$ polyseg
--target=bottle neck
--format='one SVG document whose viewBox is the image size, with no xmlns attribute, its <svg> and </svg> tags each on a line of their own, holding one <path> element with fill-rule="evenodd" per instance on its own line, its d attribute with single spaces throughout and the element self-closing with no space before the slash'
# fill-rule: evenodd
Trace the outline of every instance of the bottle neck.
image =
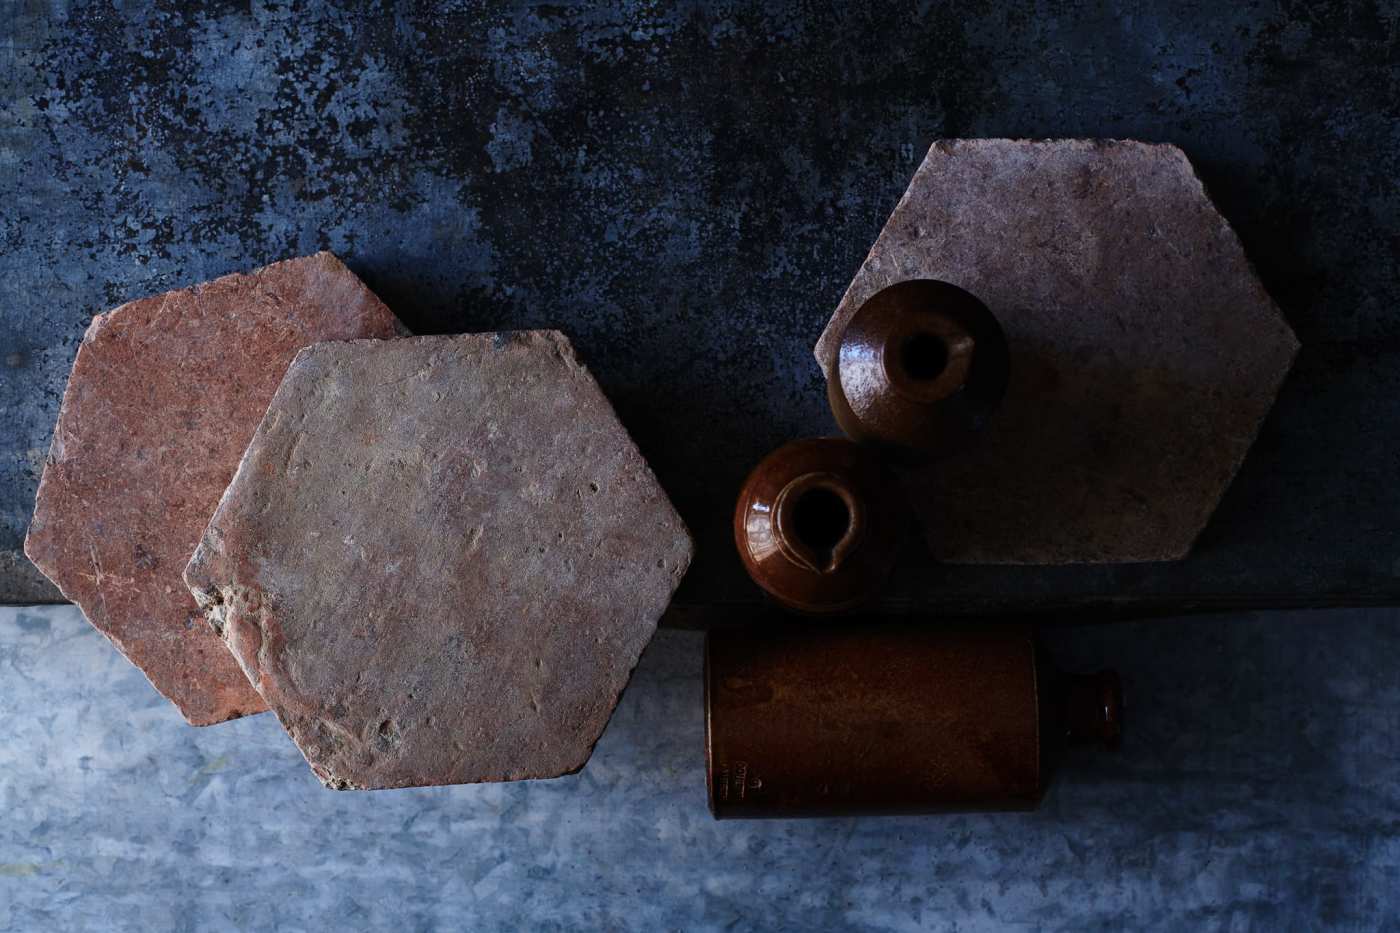
<svg viewBox="0 0 1400 933">
<path fill-rule="evenodd" d="M 1117 673 L 1112 671 L 1101 671 L 1095 674 L 1076 675 L 1063 673 L 1059 678 L 1058 702 L 1061 706 L 1059 721 L 1063 729 L 1063 742 L 1067 745 L 1081 745 L 1098 744 L 1108 748 L 1115 748 L 1121 743 L 1123 702 L 1121 681 Z"/>
</svg>

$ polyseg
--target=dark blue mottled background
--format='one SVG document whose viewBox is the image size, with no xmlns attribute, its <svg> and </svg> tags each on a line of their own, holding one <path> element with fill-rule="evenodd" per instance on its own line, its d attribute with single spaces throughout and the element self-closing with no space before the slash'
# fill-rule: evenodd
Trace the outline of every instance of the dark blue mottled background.
<svg viewBox="0 0 1400 933">
<path fill-rule="evenodd" d="M 17 555 L 67 370 L 90 316 L 122 301 L 319 248 L 334 249 L 419 332 L 563 325 L 611 395 L 700 541 L 698 559 L 679 596 L 682 604 L 746 602 L 756 593 L 739 571 L 726 528 L 734 491 L 747 468 L 782 439 L 832 430 L 810 347 L 929 143 L 939 136 L 1119 136 L 1180 143 L 1192 157 L 1305 346 L 1276 411 L 1192 559 L 1177 565 L 1052 569 L 931 567 L 912 552 L 889 601 L 954 610 L 1076 606 L 1171 607 L 1400 602 L 1400 433 L 1393 429 L 1400 390 L 1398 4 L 1369 2 L 961 3 L 678 2 L 362 4 L 4 2 L 0 36 L 0 600 L 42 600 L 54 594 Z"/>
</svg>

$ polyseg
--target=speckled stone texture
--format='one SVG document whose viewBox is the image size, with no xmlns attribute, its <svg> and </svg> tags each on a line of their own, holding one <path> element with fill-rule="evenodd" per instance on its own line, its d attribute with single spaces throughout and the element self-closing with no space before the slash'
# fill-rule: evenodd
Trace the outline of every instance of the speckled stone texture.
<svg viewBox="0 0 1400 933">
<path fill-rule="evenodd" d="M 906 472 L 904 485 L 935 557 L 948 562 L 1049 564 L 1172 560 L 1185 556 L 1241 463 L 1298 350 L 1298 342 L 1247 261 L 1237 237 L 1213 206 L 1185 155 L 1175 146 L 1111 140 L 946 140 L 932 146 L 826 327 L 814 351 L 825 372 L 830 372 L 846 321 L 875 291 L 913 277 L 944 280 L 969 290 L 987 304 L 1006 330 L 1013 365 L 1006 398 L 980 442 L 929 467 Z"/>
<path fill-rule="evenodd" d="M 25 547 L 28 556 L 194 725 L 213 724 L 266 708 L 220 641 L 198 617 L 196 604 L 182 582 L 182 572 L 286 368 L 298 350 L 317 341 L 394 336 L 398 324 L 386 307 L 333 254 L 321 253 L 126 304 L 96 318 L 87 331 L 70 375 Z"/>
<path fill-rule="evenodd" d="M 248 675 L 327 787 L 364 789 L 555 777 L 584 765 L 692 555 L 690 536 L 602 392 L 558 331 L 534 331 L 319 345 L 306 349 L 293 362 L 184 576 Z"/>
</svg>

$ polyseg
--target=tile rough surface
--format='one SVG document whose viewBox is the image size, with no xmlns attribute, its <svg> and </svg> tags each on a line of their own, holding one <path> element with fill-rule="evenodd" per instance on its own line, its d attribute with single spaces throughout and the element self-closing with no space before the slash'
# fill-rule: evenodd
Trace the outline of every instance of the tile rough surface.
<svg viewBox="0 0 1400 933">
<path fill-rule="evenodd" d="M 194 725 L 212 724 L 265 708 L 217 637 L 202 622 L 180 576 L 290 360 L 300 348 L 317 341 L 393 336 L 398 326 L 390 311 L 332 254 L 320 253 L 125 304 L 94 319 L 81 344 L 66 390 L 25 547 L 28 556 Z"/>
<path fill-rule="evenodd" d="M 912 278 L 943 279 L 967 289 L 986 302 L 1006 330 L 1012 357 L 1011 381 L 1004 404 L 979 444 L 932 467 L 907 473 L 905 485 L 935 558 L 951 562 L 1044 564 L 1173 560 L 1185 556 L 1239 467 L 1291 364 L 1299 344 L 1247 261 L 1237 237 L 1210 201 L 1185 155 L 1175 146 L 1112 140 L 947 140 L 933 144 L 815 347 L 818 361 L 829 373 L 845 323 L 867 298 L 889 284 Z"/>
<path fill-rule="evenodd" d="M 587 759 L 692 555 L 690 536 L 602 392 L 559 332 L 535 331 L 320 345 L 306 349 L 293 362 L 184 576 L 233 652 L 323 782 L 333 788 L 377 788 L 552 777 L 577 770 Z"/>
</svg>

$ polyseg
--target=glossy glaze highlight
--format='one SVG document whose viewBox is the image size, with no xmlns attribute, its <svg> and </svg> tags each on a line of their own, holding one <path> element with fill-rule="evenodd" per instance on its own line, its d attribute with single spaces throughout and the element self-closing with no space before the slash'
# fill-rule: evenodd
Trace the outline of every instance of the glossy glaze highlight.
<svg viewBox="0 0 1400 933">
<path fill-rule="evenodd" d="M 887 287 L 871 297 L 853 315 L 842 334 L 836 362 L 828 382 L 828 399 L 837 422 L 851 439 L 874 446 L 886 456 L 902 462 L 920 462 L 955 454 L 981 431 L 1005 394 L 1009 373 L 1009 354 L 1003 330 L 987 307 L 973 295 L 950 283 L 932 280 L 909 280 Z"/>
<path fill-rule="evenodd" d="M 771 453 L 751 472 L 739 495 L 734 518 L 735 543 L 747 572 L 768 594 L 787 608 L 810 613 L 838 612 L 870 600 L 882 586 L 893 563 L 906 521 L 906 507 L 897 492 L 897 483 L 871 452 L 844 438 L 796 440 Z"/>
</svg>

